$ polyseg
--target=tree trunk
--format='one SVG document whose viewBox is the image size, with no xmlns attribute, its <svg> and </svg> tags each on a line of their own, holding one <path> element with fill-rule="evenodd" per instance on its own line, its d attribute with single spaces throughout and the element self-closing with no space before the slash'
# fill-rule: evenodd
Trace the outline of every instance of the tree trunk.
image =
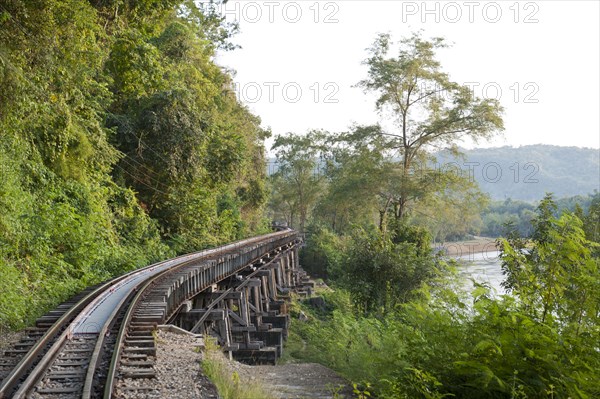
<svg viewBox="0 0 600 399">
<path fill-rule="evenodd" d="M 380 214 L 379 221 L 379 228 L 381 232 L 385 232 L 386 228 L 386 223 L 385 223 L 388 210 L 392 200 L 391 196 L 390 198 L 387 199 L 387 200 L 383 210 L 379 210 L 379 216 Z"/>
<path fill-rule="evenodd" d="M 406 206 L 406 200 L 404 196 L 403 196 L 396 202 L 395 207 L 395 220 L 399 222 L 405 216 Z"/>
</svg>

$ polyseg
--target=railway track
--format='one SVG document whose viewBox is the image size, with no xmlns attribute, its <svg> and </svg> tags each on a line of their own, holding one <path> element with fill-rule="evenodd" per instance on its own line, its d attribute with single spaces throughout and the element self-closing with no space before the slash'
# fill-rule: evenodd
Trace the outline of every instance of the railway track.
<svg viewBox="0 0 600 399">
<path fill-rule="evenodd" d="M 65 302 L 61 304 L 55 309 L 49 312 L 48 314 L 37 319 L 34 327 L 28 327 L 24 332 L 24 334 L 20 341 L 11 348 L 5 351 L 4 356 L 0 361 L 0 381 L 4 380 L 26 355 L 44 336 L 53 325 L 68 311 L 85 297 L 93 291 L 96 287 L 91 287 Z"/>
<path fill-rule="evenodd" d="M 252 262 L 283 244 L 296 239 L 296 233 L 288 230 L 240 241 L 221 247 L 175 258 L 140 269 L 86 290 L 38 320 L 35 327 L 29 328 L 19 343 L 4 353 L 0 360 L 0 399 L 9 398 L 110 398 L 114 396 L 116 382 L 154 378 L 153 360 L 155 353 L 153 329 L 177 310 L 184 298 L 175 291 L 184 274 L 197 273 L 197 289 L 202 289 L 230 276 Z M 144 391 L 143 386 L 125 384 L 118 389 Z"/>
</svg>

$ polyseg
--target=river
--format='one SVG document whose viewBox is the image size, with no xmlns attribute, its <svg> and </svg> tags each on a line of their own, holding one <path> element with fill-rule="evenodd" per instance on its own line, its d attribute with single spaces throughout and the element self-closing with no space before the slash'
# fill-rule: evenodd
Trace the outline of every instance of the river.
<svg viewBox="0 0 600 399">
<path fill-rule="evenodd" d="M 501 264 L 499 256 L 499 251 L 485 251 L 487 252 L 472 253 L 454 258 L 462 264 L 458 268 L 460 277 L 465 280 L 465 289 L 471 290 L 473 288 L 472 279 L 478 282 L 487 283 L 496 290 L 496 294 L 501 295 L 505 293 L 501 285 L 504 278 L 501 268 Z"/>
</svg>

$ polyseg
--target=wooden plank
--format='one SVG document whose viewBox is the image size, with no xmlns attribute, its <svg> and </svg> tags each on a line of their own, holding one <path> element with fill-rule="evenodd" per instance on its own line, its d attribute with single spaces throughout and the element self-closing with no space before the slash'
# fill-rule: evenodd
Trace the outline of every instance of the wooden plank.
<svg viewBox="0 0 600 399">
<path fill-rule="evenodd" d="M 223 300 L 223 298 L 233 290 L 231 288 L 227 290 L 213 302 L 208 306 L 206 310 L 210 310 L 214 308 L 219 302 Z M 208 316 L 209 312 L 205 313 L 190 331 L 193 333 L 198 333 L 199 330 L 202 325 L 202 324 L 206 319 Z"/>
<path fill-rule="evenodd" d="M 45 394 L 70 394 L 77 393 L 81 392 L 82 388 L 81 386 L 77 387 L 69 387 L 51 388 L 39 389 L 35 392 Z"/>
</svg>

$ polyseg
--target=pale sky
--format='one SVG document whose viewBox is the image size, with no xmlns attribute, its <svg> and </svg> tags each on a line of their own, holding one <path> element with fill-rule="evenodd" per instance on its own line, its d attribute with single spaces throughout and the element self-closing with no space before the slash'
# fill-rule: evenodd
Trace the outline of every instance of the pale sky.
<svg viewBox="0 0 600 399">
<path fill-rule="evenodd" d="M 457 82 L 471 84 L 476 95 L 498 98 L 505 109 L 505 135 L 481 146 L 548 144 L 600 148 L 600 64 L 600 1 L 372 1 L 364 0 L 322 1 L 230 1 L 222 11 L 230 21 L 238 19 L 241 31 L 233 40 L 241 49 L 217 55 L 217 62 L 236 71 L 235 81 L 240 99 L 276 134 L 291 132 L 302 134 L 311 129 L 342 131 L 352 124 L 384 122 L 375 110 L 374 97 L 353 86 L 366 76 L 366 68 L 361 63 L 367 56 L 367 50 L 379 32 L 389 32 L 396 41 L 422 28 L 425 37 L 442 36 L 455 45 L 438 53 L 443 69 Z"/>
</svg>

